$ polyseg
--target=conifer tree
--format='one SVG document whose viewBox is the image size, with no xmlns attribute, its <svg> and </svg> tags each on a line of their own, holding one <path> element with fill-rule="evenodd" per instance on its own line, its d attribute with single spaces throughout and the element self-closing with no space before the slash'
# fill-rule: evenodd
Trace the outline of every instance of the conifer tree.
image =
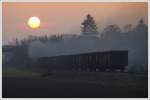
<svg viewBox="0 0 150 100">
<path fill-rule="evenodd" d="M 82 34 L 86 34 L 84 35 L 88 34 L 91 35 L 89 34 L 93 35 L 98 33 L 97 28 L 97 26 L 93 17 L 89 14 L 88 14 L 86 18 L 82 23 L 82 30 L 81 28 Z"/>
</svg>

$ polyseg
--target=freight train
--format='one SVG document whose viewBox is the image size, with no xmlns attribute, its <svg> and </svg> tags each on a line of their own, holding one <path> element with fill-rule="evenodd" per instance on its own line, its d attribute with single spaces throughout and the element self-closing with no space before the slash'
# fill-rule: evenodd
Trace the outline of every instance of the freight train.
<svg viewBox="0 0 150 100">
<path fill-rule="evenodd" d="M 42 57 L 37 60 L 37 66 L 41 67 L 45 67 L 52 70 L 53 69 L 57 69 L 57 70 L 61 69 L 68 70 L 88 70 L 93 71 L 91 70 L 107 71 L 105 70 L 115 71 L 117 69 L 124 71 L 126 67 L 128 64 L 128 51 L 106 51 L 104 52 L 99 52 L 83 53 L 79 54 L 65 55 L 58 56 L 46 57 Z"/>
</svg>

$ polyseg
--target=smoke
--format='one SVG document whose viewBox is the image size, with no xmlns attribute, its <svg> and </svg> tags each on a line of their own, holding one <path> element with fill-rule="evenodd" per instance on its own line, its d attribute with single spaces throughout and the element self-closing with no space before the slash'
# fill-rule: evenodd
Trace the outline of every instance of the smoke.
<svg viewBox="0 0 150 100">
<path fill-rule="evenodd" d="M 93 36 L 87 35 L 82 35 L 74 37 L 71 37 L 63 36 L 62 39 L 58 40 L 47 40 L 49 41 L 42 43 L 44 42 L 38 41 L 34 41 L 29 44 L 28 55 L 29 53 L 30 58 L 34 59 L 38 59 L 40 57 L 48 57 L 53 56 L 66 55 L 82 53 L 95 52 L 105 51 L 114 50 L 128 50 L 129 54 L 128 53 L 129 65 L 143 65 L 147 64 L 147 45 L 144 45 L 143 42 L 144 40 L 139 39 L 134 36 L 134 40 L 132 37 L 130 41 L 128 34 L 124 34 L 119 37 L 119 34 L 117 38 L 115 36 L 111 36 L 111 39 L 107 38 L 101 39 L 100 37 L 92 35 Z M 147 43 L 146 40 L 145 43 Z"/>
<path fill-rule="evenodd" d="M 74 54 L 90 52 L 100 51 L 100 40 L 97 36 L 81 35 L 83 36 L 72 37 L 68 38 L 64 36 L 61 40 L 50 40 L 44 43 L 43 43 L 39 41 L 35 41 L 30 43 L 29 48 L 29 55 L 32 59 L 36 59 L 40 57 L 47 57 L 52 56 L 65 55 Z"/>
</svg>

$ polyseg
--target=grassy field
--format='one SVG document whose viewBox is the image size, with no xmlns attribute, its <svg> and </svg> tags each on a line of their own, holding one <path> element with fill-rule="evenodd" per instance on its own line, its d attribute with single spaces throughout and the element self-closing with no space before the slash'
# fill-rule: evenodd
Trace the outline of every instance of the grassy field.
<svg viewBox="0 0 150 100">
<path fill-rule="evenodd" d="M 84 97 L 85 98 L 95 97 L 100 98 L 120 98 L 130 98 L 134 97 L 144 98 L 148 97 L 148 78 L 147 74 L 139 74 L 129 73 L 109 72 L 85 72 L 65 71 L 52 71 L 50 75 L 48 76 L 44 75 L 43 73 L 37 72 L 25 71 L 14 69 L 11 69 L 3 71 L 3 77 L 2 92 L 3 97 L 12 97 L 10 98 L 16 97 L 14 98 L 21 97 L 28 97 L 33 98 L 31 97 L 38 98 L 53 98 L 57 97 L 58 98 L 63 97 L 80 98 Z"/>
</svg>

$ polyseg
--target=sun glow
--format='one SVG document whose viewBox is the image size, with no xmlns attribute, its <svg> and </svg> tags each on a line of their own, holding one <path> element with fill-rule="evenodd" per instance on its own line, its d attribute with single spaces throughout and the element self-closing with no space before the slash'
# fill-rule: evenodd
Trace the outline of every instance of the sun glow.
<svg viewBox="0 0 150 100">
<path fill-rule="evenodd" d="M 35 17 L 30 17 L 28 21 L 28 23 L 29 27 L 35 29 L 39 27 L 40 27 L 40 19 L 39 18 L 34 16 Z"/>
</svg>

